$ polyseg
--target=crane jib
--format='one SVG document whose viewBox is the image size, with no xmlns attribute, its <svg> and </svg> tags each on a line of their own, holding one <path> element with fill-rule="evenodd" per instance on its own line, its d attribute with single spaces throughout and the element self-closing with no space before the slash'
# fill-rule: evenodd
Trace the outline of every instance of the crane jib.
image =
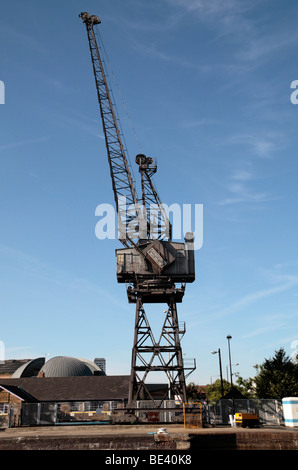
<svg viewBox="0 0 298 470">
<path fill-rule="evenodd" d="M 102 61 L 100 51 L 100 46 L 96 38 L 93 26 L 101 23 L 97 16 L 84 12 L 79 15 L 84 23 L 86 27 L 98 99 L 108 158 L 116 208 L 121 225 L 127 228 L 132 220 L 125 209 L 119 201 L 121 197 L 126 199 L 126 207 L 134 205 L 136 208 L 140 201 L 137 195 L 120 132 L 117 118 L 112 101 L 107 80 Z M 146 210 L 146 219 L 148 230 L 147 238 L 150 238 L 150 204 L 159 207 L 158 216 L 158 221 L 154 235 L 158 238 L 164 238 L 165 234 L 171 239 L 171 225 L 163 208 L 158 194 L 151 178 L 156 169 L 156 165 L 151 165 L 151 160 L 144 156 L 147 160 L 139 166 L 141 177 L 142 195 L 141 202 Z M 144 213 L 140 211 L 137 216 L 141 218 Z"/>
</svg>

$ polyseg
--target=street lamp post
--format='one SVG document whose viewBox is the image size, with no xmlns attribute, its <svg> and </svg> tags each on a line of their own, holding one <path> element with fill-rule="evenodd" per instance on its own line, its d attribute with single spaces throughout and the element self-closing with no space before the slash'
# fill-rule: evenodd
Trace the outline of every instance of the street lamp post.
<svg viewBox="0 0 298 470">
<path fill-rule="evenodd" d="M 229 355 L 230 371 L 230 378 L 231 388 L 233 387 L 232 374 L 232 367 L 231 360 L 230 345 L 230 341 L 232 338 L 232 336 L 230 335 L 227 336 L 228 342 Z"/>
<path fill-rule="evenodd" d="M 221 354 L 220 349 L 219 347 L 218 351 L 211 351 L 212 354 L 217 354 L 218 352 L 219 358 L 219 364 L 220 372 L 221 388 L 221 396 L 223 399 L 224 393 L 223 382 L 222 371 Z"/>
<path fill-rule="evenodd" d="M 229 381 L 229 366 L 226 366 L 226 371 L 227 381 Z M 236 364 L 232 364 L 232 368 L 234 366 L 239 366 L 239 363 L 234 363 Z M 235 375 L 234 373 L 231 375 Z"/>
</svg>

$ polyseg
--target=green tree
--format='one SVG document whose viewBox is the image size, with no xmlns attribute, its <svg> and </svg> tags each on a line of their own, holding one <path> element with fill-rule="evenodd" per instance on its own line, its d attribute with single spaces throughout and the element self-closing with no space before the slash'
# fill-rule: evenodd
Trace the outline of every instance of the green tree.
<svg viewBox="0 0 298 470">
<path fill-rule="evenodd" d="M 194 402 L 199 401 L 201 397 L 201 393 L 200 386 L 197 385 L 192 382 L 187 385 L 186 390 L 187 396 L 187 400 L 190 402 Z"/>
<path fill-rule="evenodd" d="M 298 364 L 294 363 L 286 354 L 283 348 L 280 348 L 275 354 L 273 358 L 267 359 L 260 365 L 256 365 L 257 374 L 254 379 L 254 384 L 256 397 L 265 399 L 268 398 L 281 399 L 287 396 L 298 396 Z"/>
<path fill-rule="evenodd" d="M 206 398 L 210 401 L 217 401 L 222 398 L 221 397 L 221 381 L 222 380 L 218 379 L 212 384 L 208 384 L 206 387 Z M 229 392 L 231 387 L 230 383 L 223 379 L 223 383 L 224 393 L 225 394 Z"/>
<path fill-rule="evenodd" d="M 238 390 L 240 390 L 240 391 L 244 397 L 249 398 L 256 398 L 254 383 L 254 378 L 243 379 L 241 376 L 238 376 L 236 381 Z"/>
</svg>

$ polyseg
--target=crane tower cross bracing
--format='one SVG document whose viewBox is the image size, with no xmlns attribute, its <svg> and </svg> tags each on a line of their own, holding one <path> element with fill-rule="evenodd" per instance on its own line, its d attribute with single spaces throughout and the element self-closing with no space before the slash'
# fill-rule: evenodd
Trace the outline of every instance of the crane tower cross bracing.
<svg viewBox="0 0 298 470">
<path fill-rule="evenodd" d="M 117 264 L 117 282 L 127 284 L 127 294 L 129 303 L 136 303 L 136 308 L 129 394 L 129 406 L 135 406 L 137 400 L 153 400 L 147 382 L 149 374 L 153 372 L 162 372 L 167 377 L 168 390 L 164 399 L 179 397 L 181 401 L 186 402 L 186 386 L 185 379 L 195 368 L 195 360 L 191 367 L 186 368 L 182 356 L 181 339 L 185 332 L 185 325 L 178 321 L 177 304 L 182 302 L 185 290 L 185 283 L 193 282 L 195 278 L 193 241 L 191 233 L 186 234 L 184 242 L 173 242 L 171 236 L 171 224 L 151 178 L 158 168 L 153 159 L 142 154 L 137 155 L 135 160 L 139 168 L 142 193 L 142 198 L 138 199 L 124 147 L 101 56 L 100 42 L 95 35 L 94 27 L 102 22 L 95 16 L 83 11 L 80 16 L 86 28 L 103 128 L 118 220 L 119 238 L 124 247 L 116 250 Z M 159 339 L 155 339 L 145 309 L 145 304 L 163 304 L 167 305 Z M 130 229 L 131 225 L 136 216 L 141 229 L 137 232 Z M 135 214 L 127 210 L 127 206 L 134 206 Z"/>
</svg>

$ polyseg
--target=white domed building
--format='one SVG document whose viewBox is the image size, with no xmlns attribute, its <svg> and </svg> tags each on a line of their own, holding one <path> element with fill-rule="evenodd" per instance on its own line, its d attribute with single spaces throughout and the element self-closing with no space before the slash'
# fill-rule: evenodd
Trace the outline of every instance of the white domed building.
<svg viewBox="0 0 298 470">
<path fill-rule="evenodd" d="M 57 356 L 48 360 L 42 367 L 38 375 L 45 377 L 62 377 L 85 376 L 92 376 L 93 374 L 90 368 L 83 362 L 78 359 L 72 357 L 64 356 Z"/>
<path fill-rule="evenodd" d="M 10 378 L 39 377 L 70 377 L 102 375 L 106 374 L 93 362 L 87 359 L 79 359 L 67 356 L 55 356 L 47 361 L 43 358 L 39 358 L 29 361 L 18 368 Z"/>
</svg>

